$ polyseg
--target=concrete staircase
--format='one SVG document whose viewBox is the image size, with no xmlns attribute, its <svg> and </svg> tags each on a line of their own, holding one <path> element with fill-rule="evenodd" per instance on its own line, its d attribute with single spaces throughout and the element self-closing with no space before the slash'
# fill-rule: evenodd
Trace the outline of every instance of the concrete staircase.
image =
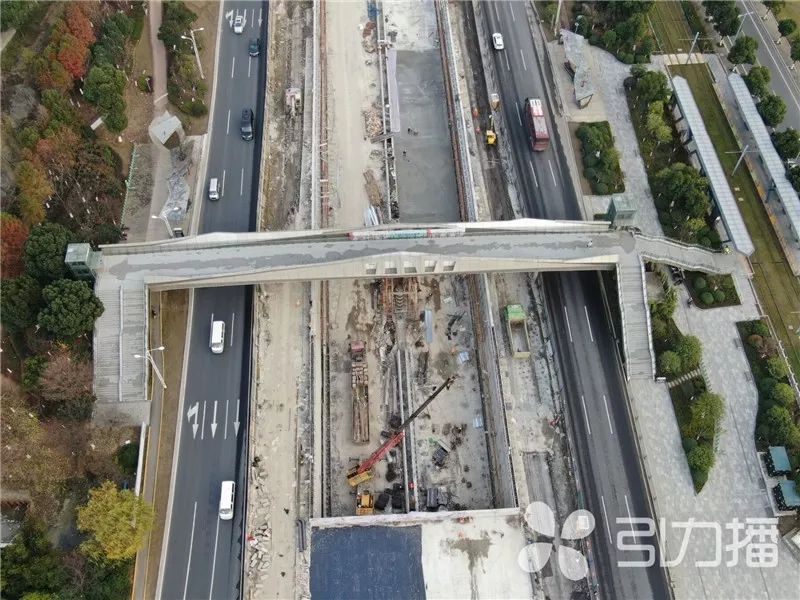
<svg viewBox="0 0 800 600">
<path fill-rule="evenodd" d="M 639 260 L 621 262 L 617 268 L 618 289 L 622 319 L 625 366 L 628 379 L 653 379 L 655 375 L 648 307 L 645 291 L 644 269 L 642 264 Z"/>
</svg>

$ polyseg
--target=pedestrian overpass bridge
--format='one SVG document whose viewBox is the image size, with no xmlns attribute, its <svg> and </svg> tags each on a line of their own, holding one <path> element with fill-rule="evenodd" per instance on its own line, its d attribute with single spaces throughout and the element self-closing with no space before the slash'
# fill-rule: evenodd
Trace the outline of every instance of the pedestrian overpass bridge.
<svg viewBox="0 0 800 600">
<path fill-rule="evenodd" d="M 215 233 L 158 242 L 122 244 L 103 247 L 96 270 L 96 292 L 106 309 L 95 325 L 95 390 L 99 406 L 130 415 L 132 410 L 147 419 L 145 361 L 133 359 L 133 354 L 144 354 L 147 337 L 147 295 L 149 290 L 259 284 L 264 282 L 451 275 L 509 272 L 587 270 L 616 270 L 622 320 L 627 377 L 653 377 L 654 365 L 644 282 L 644 260 L 662 262 L 688 269 L 715 273 L 732 272 L 739 257 L 612 227 L 609 223 L 522 219 L 511 221 L 448 224 L 383 226 L 364 230 L 329 230 L 247 233 Z"/>
</svg>

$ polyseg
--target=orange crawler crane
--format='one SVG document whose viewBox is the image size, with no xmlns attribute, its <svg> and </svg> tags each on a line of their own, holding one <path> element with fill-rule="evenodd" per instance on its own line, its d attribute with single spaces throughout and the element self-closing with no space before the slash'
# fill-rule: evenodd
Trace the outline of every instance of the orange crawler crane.
<svg viewBox="0 0 800 600">
<path fill-rule="evenodd" d="M 428 406 L 444 389 L 449 388 L 451 384 L 455 381 L 455 376 L 451 375 L 400 425 L 397 432 L 388 439 L 374 452 L 364 461 L 347 472 L 348 483 L 353 487 L 357 486 L 361 483 L 368 481 L 372 478 L 372 467 L 376 464 L 391 450 L 400 444 L 404 439 L 406 429 L 411 422 L 421 413 L 425 410 Z"/>
</svg>

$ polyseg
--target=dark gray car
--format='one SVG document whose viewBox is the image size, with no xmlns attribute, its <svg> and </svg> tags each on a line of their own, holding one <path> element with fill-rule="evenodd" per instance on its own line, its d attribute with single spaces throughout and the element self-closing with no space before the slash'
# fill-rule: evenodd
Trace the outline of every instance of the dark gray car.
<svg viewBox="0 0 800 600">
<path fill-rule="evenodd" d="M 251 141 L 254 137 L 254 121 L 253 110 L 246 108 L 242 110 L 241 125 L 241 136 L 244 141 Z"/>
</svg>

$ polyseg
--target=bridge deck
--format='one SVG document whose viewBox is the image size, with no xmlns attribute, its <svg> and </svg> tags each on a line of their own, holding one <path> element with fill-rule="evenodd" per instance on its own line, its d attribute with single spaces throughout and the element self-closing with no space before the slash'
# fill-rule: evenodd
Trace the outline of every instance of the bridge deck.
<svg viewBox="0 0 800 600">
<path fill-rule="evenodd" d="M 438 225 L 430 237 L 411 237 L 427 230 L 393 229 L 393 233 L 366 231 L 353 233 L 327 231 L 230 234 L 212 234 L 157 243 L 118 245 L 104 248 L 95 288 L 107 310 L 95 325 L 95 387 L 99 410 L 108 403 L 110 412 L 127 413 L 135 423 L 146 413 L 145 362 L 131 356 L 144 351 L 148 318 L 146 303 L 147 290 L 256 284 L 268 281 L 315 280 L 447 275 L 475 273 L 617 269 L 628 377 L 653 377 L 653 363 L 646 300 L 642 276 L 642 260 L 653 260 L 695 270 L 718 273 L 732 271 L 739 255 L 727 255 L 622 230 L 609 230 L 606 223 L 519 221 L 493 223 Z"/>
</svg>

